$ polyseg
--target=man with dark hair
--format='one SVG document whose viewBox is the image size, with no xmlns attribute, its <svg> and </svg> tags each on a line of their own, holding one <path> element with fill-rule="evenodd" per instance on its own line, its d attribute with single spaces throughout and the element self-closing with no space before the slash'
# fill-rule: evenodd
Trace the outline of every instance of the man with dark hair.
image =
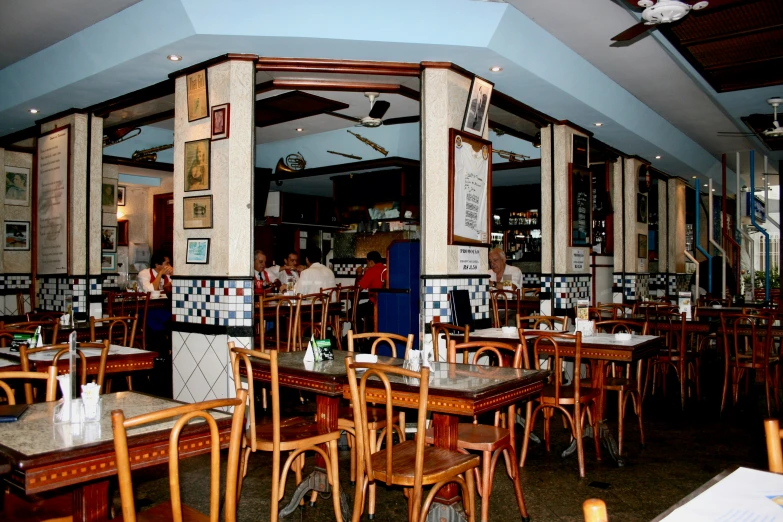
<svg viewBox="0 0 783 522">
<path fill-rule="evenodd" d="M 321 289 L 328 288 L 336 286 L 336 280 L 334 274 L 331 269 L 320 263 L 322 254 L 320 247 L 314 246 L 310 246 L 306 252 L 305 259 L 307 267 L 300 275 L 295 287 L 295 293 L 305 295 L 320 292 Z"/>
<path fill-rule="evenodd" d="M 277 276 L 278 280 L 284 285 L 286 285 L 290 282 L 296 283 L 300 274 L 299 255 L 292 250 L 283 261 L 283 266 L 280 267 Z"/>
<path fill-rule="evenodd" d="M 379 252 L 375 251 L 371 251 L 366 255 L 367 263 L 367 267 L 364 271 L 361 266 L 357 268 L 357 286 L 364 290 L 384 287 L 386 276 L 386 267 Z M 373 326 L 375 306 L 377 306 L 377 298 L 376 294 L 371 293 L 368 301 L 359 304 L 357 308 L 357 320 L 363 322 L 365 327 L 360 331 L 371 331 L 375 329 Z"/>
<path fill-rule="evenodd" d="M 151 256 L 150 264 L 151 268 L 142 270 L 138 274 L 137 280 L 140 290 L 145 292 L 160 291 L 170 293 L 171 289 L 171 281 L 170 276 L 173 275 L 173 268 L 170 262 L 170 258 L 162 252 L 158 251 Z"/>
</svg>

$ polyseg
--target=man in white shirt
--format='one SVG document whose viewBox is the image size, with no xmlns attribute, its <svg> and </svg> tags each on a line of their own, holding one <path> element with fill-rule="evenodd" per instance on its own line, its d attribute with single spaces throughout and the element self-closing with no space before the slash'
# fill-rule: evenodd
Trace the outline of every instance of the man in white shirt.
<svg viewBox="0 0 783 522">
<path fill-rule="evenodd" d="M 156 291 L 171 292 L 171 281 L 170 276 L 173 275 L 173 268 L 170 262 L 170 258 L 159 252 L 155 252 L 151 258 L 150 262 L 151 268 L 142 270 L 138 273 L 137 280 L 140 291 L 149 292 Z"/>
<path fill-rule="evenodd" d="M 332 270 L 320 263 L 322 253 L 320 248 L 314 246 L 307 249 L 305 257 L 306 263 L 308 268 L 301 273 L 295 287 L 295 293 L 304 295 L 308 294 L 317 293 L 322 289 L 328 288 L 336 286 L 336 282 L 334 274 Z"/>
<path fill-rule="evenodd" d="M 280 284 L 277 278 L 266 266 L 266 256 L 262 250 L 256 250 L 254 256 L 254 265 L 255 279 L 261 282 L 263 288 L 275 286 Z"/>
<path fill-rule="evenodd" d="M 299 255 L 295 252 L 290 252 L 284 260 L 284 266 L 279 267 L 277 276 L 282 285 L 286 285 L 289 281 L 296 283 L 300 275 L 299 262 Z"/>
<path fill-rule="evenodd" d="M 511 265 L 507 265 L 505 252 L 499 248 L 495 248 L 489 252 L 489 259 L 490 269 L 488 272 L 490 276 L 490 282 L 492 286 L 502 289 L 504 280 L 510 280 L 512 285 L 512 289 L 523 288 L 523 275 L 520 269 Z"/>
</svg>

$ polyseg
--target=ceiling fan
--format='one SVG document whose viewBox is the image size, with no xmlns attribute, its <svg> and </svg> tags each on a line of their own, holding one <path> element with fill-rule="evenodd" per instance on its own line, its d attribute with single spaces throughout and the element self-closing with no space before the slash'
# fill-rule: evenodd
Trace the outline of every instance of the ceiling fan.
<svg viewBox="0 0 783 522">
<path fill-rule="evenodd" d="M 658 25 L 677 21 L 683 18 L 692 10 L 700 10 L 710 7 L 717 7 L 735 2 L 738 0 L 703 0 L 699 1 L 689 0 L 645 0 L 624 0 L 634 8 L 643 7 L 642 21 L 613 37 L 612 41 L 622 42 L 632 40 L 649 30 L 656 29 Z"/>
<path fill-rule="evenodd" d="M 778 121 L 777 114 L 777 107 L 783 103 L 783 98 L 776 97 L 768 99 L 767 103 L 773 107 L 773 119 L 772 126 L 758 133 L 754 132 L 718 132 L 718 136 L 725 137 L 732 137 L 755 136 L 759 134 L 769 138 L 783 138 L 783 128 Z"/>
<path fill-rule="evenodd" d="M 387 101 L 378 99 L 380 95 L 378 92 L 365 92 L 364 96 L 368 98 L 370 102 L 370 110 L 368 115 L 362 118 L 358 118 L 335 112 L 327 112 L 327 114 L 337 117 L 356 122 L 356 126 L 373 128 L 383 125 L 390 125 L 419 122 L 419 115 L 414 116 L 391 118 L 383 121 L 383 117 L 389 109 L 391 104 Z"/>
</svg>

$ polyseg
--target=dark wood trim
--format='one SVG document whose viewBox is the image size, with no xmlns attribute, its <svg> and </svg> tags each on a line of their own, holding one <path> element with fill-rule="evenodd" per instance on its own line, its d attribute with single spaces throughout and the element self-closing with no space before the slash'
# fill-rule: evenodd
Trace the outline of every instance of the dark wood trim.
<svg viewBox="0 0 783 522">
<path fill-rule="evenodd" d="M 783 24 L 771 24 L 771 25 L 738 31 L 731 32 L 705 37 L 700 37 L 691 39 L 679 40 L 679 45 L 686 47 L 708 43 L 740 37 L 748 36 L 764 32 L 771 31 L 783 28 Z"/>
<path fill-rule="evenodd" d="M 89 107 L 86 110 L 96 115 L 96 116 L 105 118 L 112 112 L 130 107 L 145 102 L 163 97 L 174 93 L 174 82 L 171 80 L 165 80 L 152 85 L 114 98 Z"/>
<path fill-rule="evenodd" d="M 738 62 L 737 61 L 726 63 L 707 66 L 703 67 L 704 72 L 710 72 L 717 71 L 750 65 L 762 64 L 770 62 L 780 62 L 783 58 L 780 56 L 772 56 L 749 60 L 745 60 Z M 779 81 L 773 81 L 772 84 L 779 84 Z"/>
<path fill-rule="evenodd" d="M 504 134 L 507 134 L 526 141 L 533 143 L 535 140 L 535 136 L 530 135 L 520 131 L 514 129 L 505 125 L 494 121 L 490 119 L 488 122 L 489 127 L 493 129 L 498 129 L 502 130 Z"/>
<path fill-rule="evenodd" d="M 525 104 L 518 100 L 495 89 L 492 94 L 491 105 L 527 120 L 535 124 L 540 128 L 552 123 L 559 123 L 556 119 Z"/>
<path fill-rule="evenodd" d="M 103 163 L 108 164 L 131 167 L 168 172 L 173 172 L 174 168 L 173 164 L 155 162 L 135 161 L 131 159 L 114 156 L 103 155 Z"/>
<path fill-rule="evenodd" d="M 232 60 L 255 61 L 258 59 L 258 55 L 246 54 L 230 54 L 230 53 L 215 57 L 199 63 L 171 73 L 167 76 L 170 80 L 174 80 L 179 77 L 217 65 L 226 61 Z"/>
<path fill-rule="evenodd" d="M 556 122 L 557 124 L 567 126 L 582 133 L 587 135 L 589 138 L 593 138 L 593 133 L 590 131 L 574 123 L 569 120 L 561 120 Z"/>
<path fill-rule="evenodd" d="M 17 142 L 32 138 L 37 138 L 39 134 L 39 127 L 36 125 L 31 126 L 0 137 L 0 148 L 4 148 L 8 149 L 8 146 L 12 145 Z"/>
<path fill-rule="evenodd" d="M 175 109 L 165 111 L 146 116 L 133 120 L 126 121 L 107 127 L 103 128 L 104 135 L 116 129 L 131 127 L 140 127 L 175 118 Z"/>
<path fill-rule="evenodd" d="M 85 109 L 75 108 L 70 108 L 38 120 L 36 120 L 36 124 L 40 126 L 54 121 L 61 118 L 76 114 L 87 114 L 89 111 Z"/>
<path fill-rule="evenodd" d="M 422 68 L 427 68 L 448 69 L 469 79 L 474 79 L 475 74 L 468 70 L 462 67 L 451 62 L 445 62 L 425 61 L 420 63 Z"/>
<path fill-rule="evenodd" d="M 420 161 L 397 157 L 379 158 L 378 159 L 358 161 L 336 165 L 301 170 L 293 173 L 271 174 L 271 181 L 285 181 L 302 178 L 333 174 L 356 173 L 360 171 L 398 167 L 407 167 L 419 169 L 420 165 Z"/>
<path fill-rule="evenodd" d="M 235 61 L 246 61 L 257 62 L 259 56 L 255 54 L 241 53 L 229 53 L 226 55 L 228 60 Z"/>
<path fill-rule="evenodd" d="M 615 156 L 615 160 L 620 157 L 624 157 L 625 155 L 623 152 L 610 146 L 604 142 L 594 137 L 591 137 L 589 146 L 591 148 L 602 149 L 603 151 Z"/>
<path fill-rule="evenodd" d="M 395 84 L 389 84 L 369 82 L 362 82 L 335 80 L 291 79 L 278 79 L 262 83 L 256 86 L 256 94 L 277 89 L 284 90 L 290 89 L 295 90 L 332 91 L 363 92 L 375 92 L 396 94 L 410 98 L 418 101 L 420 97 L 418 92 L 410 88 Z"/>
<path fill-rule="evenodd" d="M 522 168 L 541 167 L 541 158 L 538 159 L 532 159 L 519 162 L 512 162 L 512 161 L 501 163 L 493 163 L 492 168 L 493 172 L 499 171 L 512 170 Z"/>
<path fill-rule="evenodd" d="M 362 74 L 419 77 L 422 65 L 416 63 L 402 62 L 387 62 L 352 60 L 314 59 L 266 57 L 259 57 L 255 68 L 260 71 L 315 72 L 337 74 Z"/>
<path fill-rule="evenodd" d="M 627 159 L 635 159 L 642 162 L 648 166 L 648 167 L 651 166 L 651 162 L 648 160 L 637 155 L 625 155 L 623 156 Z"/>
</svg>

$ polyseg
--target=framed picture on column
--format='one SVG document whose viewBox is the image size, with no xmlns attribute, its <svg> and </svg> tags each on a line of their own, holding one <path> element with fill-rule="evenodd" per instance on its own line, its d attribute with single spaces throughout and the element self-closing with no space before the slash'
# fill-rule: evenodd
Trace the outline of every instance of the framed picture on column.
<svg viewBox="0 0 783 522">
<path fill-rule="evenodd" d="M 212 141 L 216 141 L 229 138 L 230 108 L 230 103 L 213 106 L 212 108 L 211 119 L 211 136 Z"/>
<path fill-rule="evenodd" d="M 188 122 L 194 121 L 208 117 L 209 113 L 207 79 L 207 71 L 205 69 L 186 75 L 187 94 L 188 116 Z"/>
<path fill-rule="evenodd" d="M 462 127 L 463 131 L 479 137 L 483 137 L 483 130 L 486 123 L 492 93 L 494 84 L 482 78 L 475 76 L 472 81 Z"/>
<path fill-rule="evenodd" d="M 185 143 L 185 155 L 184 162 L 185 168 L 184 191 L 187 192 L 206 190 L 210 189 L 210 160 L 211 152 L 210 139 L 205 139 L 190 141 Z"/>
<path fill-rule="evenodd" d="M 490 246 L 492 168 L 491 170 L 492 143 L 476 136 L 456 129 L 450 129 L 449 134 L 448 234 L 448 244 L 457 245 Z"/>
<path fill-rule="evenodd" d="M 212 202 L 212 195 L 206 196 L 196 196 L 183 198 L 183 229 L 210 229 L 213 227 L 212 220 L 213 215 Z"/>
</svg>

